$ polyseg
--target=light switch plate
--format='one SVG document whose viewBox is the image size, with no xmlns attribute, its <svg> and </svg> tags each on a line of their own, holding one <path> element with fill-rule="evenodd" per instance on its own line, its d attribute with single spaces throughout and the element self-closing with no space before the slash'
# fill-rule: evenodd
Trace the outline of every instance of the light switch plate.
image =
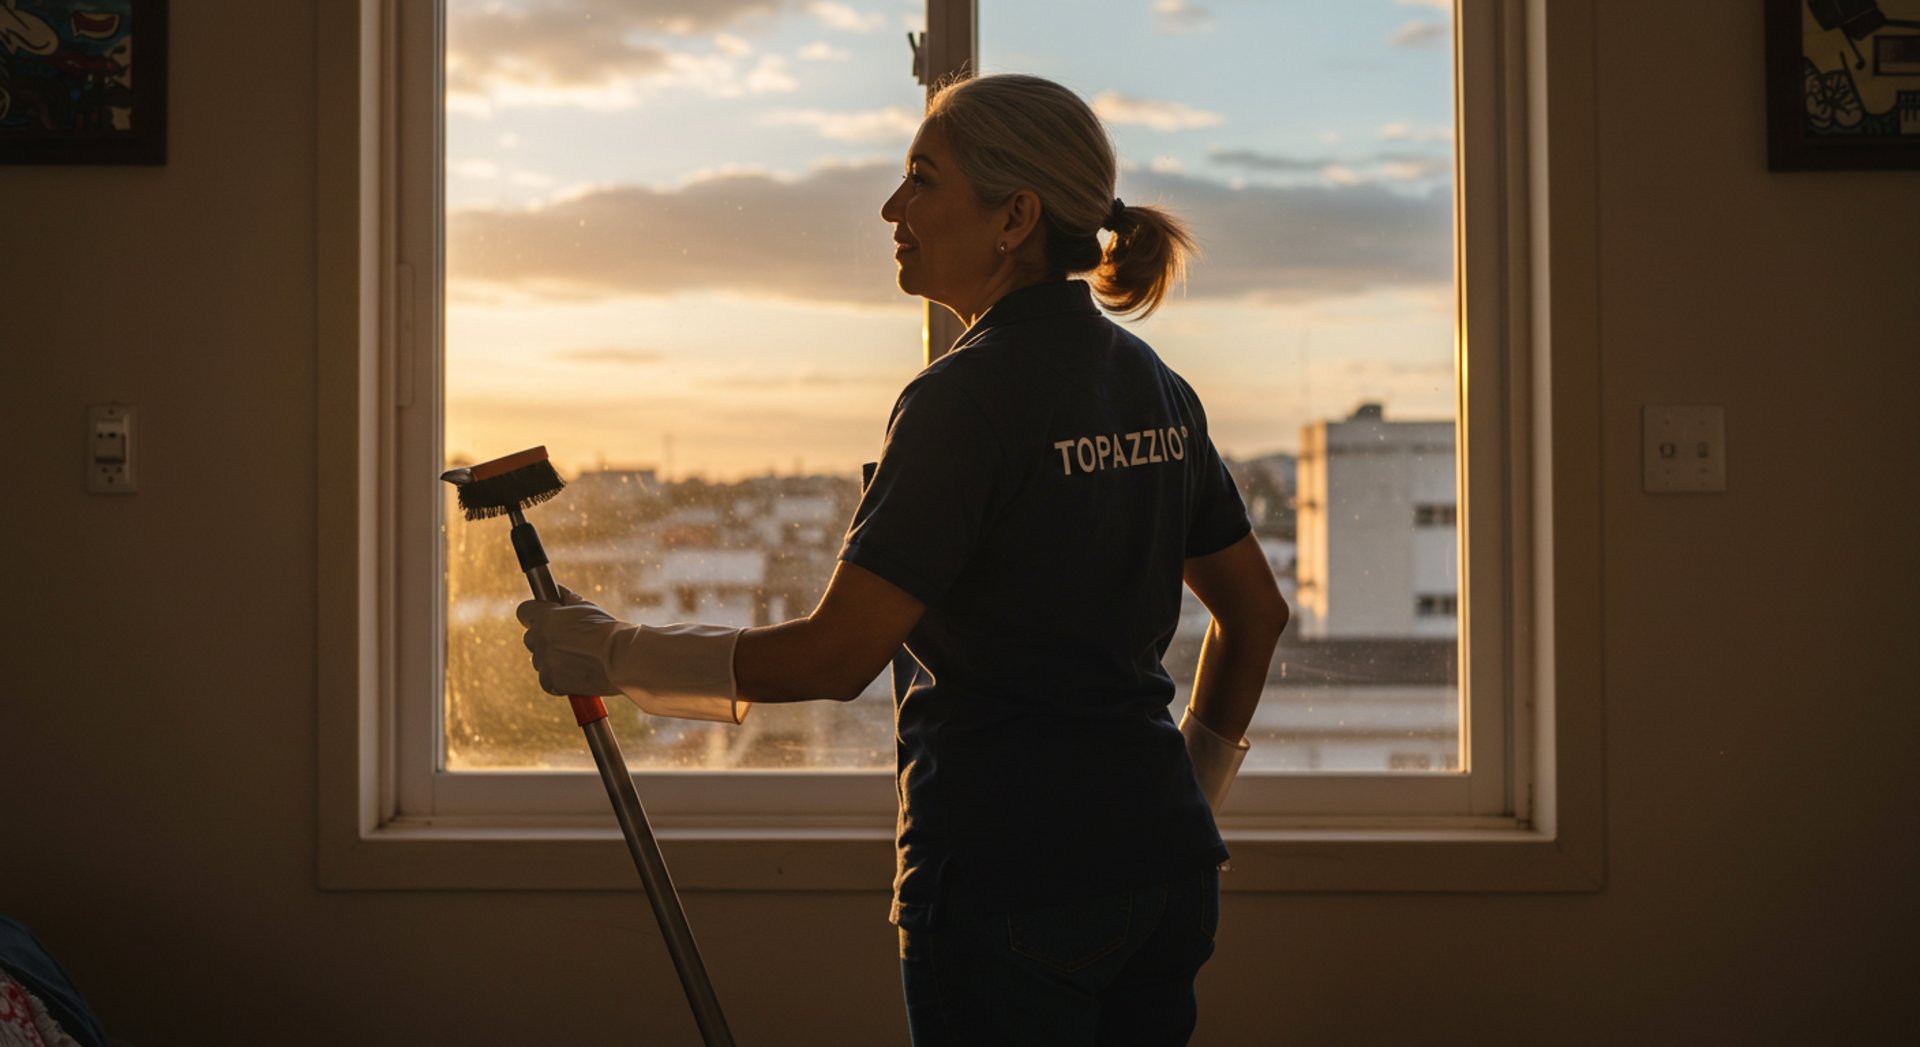
<svg viewBox="0 0 1920 1047">
<path fill-rule="evenodd" d="M 1643 469 L 1645 490 L 1650 493 L 1714 493 L 1727 491 L 1724 408 L 1717 406 L 1645 406 L 1643 410 Z"/>
</svg>

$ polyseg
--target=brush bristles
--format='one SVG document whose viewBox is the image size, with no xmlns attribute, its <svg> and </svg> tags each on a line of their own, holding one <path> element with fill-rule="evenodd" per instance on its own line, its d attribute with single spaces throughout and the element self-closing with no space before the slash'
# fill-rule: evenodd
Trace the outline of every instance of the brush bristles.
<svg viewBox="0 0 1920 1047">
<path fill-rule="evenodd" d="M 497 476 L 467 482 L 458 486 L 458 502 L 468 520 L 478 520 L 504 515 L 516 508 L 524 509 L 553 499 L 566 485 L 550 462 L 542 460 Z"/>
</svg>

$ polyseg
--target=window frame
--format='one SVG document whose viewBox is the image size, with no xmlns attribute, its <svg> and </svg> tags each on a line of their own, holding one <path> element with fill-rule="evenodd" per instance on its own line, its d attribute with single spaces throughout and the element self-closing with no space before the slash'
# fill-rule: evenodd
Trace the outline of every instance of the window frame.
<svg viewBox="0 0 1920 1047">
<path fill-rule="evenodd" d="M 1463 0 L 1457 13 L 1456 288 L 1460 298 L 1460 483 L 1462 690 L 1478 694 L 1463 722 L 1465 772 L 1243 776 L 1221 827 L 1236 855 L 1229 890 L 1594 890 L 1604 879 L 1600 829 L 1597 365 L 1594 338 L 1591 0 Z M 437 171 L 420 178 L 420 149 L 439 160 L 438 63 L 407 63 L 403 40 L 440 39 L 440 5 L 357 0 L 321 29 L 317 287 L 319 318 L 319 876 L 326 888 L 630 888 L 637 885 L 594 775 L 484 772 L 453 784 L 432 771 L 441 747 L 420 685 L 438 698 L 441 549 L 437 485 L 441 424 L 437 229 L 417 216 L 441 214 Z M 892 784 L 889 775 L 661 772 L 636 776 L 682 889 L 884 889 L 891 866 Z M 965 0 L 930 0 L 930 24 L 965 27 Z M 949 41 L 941 55 L 972 54 Z"/>
</svg>

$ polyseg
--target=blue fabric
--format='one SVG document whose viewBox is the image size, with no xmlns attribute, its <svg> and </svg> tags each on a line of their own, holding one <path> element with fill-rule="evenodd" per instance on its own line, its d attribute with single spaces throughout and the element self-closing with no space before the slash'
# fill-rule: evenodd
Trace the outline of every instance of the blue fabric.
<svg viewBox="0 0 1920 1047">
<path fill-rule="evenodd" d="M 902 973 L 913 1047 L 993 1044 L 1002 1047 L 1169 1047 L 1188 1043 L 1197 1019 L 1194 977 L 1213 951 L 1219 911 L 1219 874 L 1210 868 L 1170 883 L 1034 911 L 955 918 L 930 929 L 900 927 Z"/>
<path fill-rule="evenodd" d="M 108 1042 L 90 1007 L 52 956 L 25 926 L 9 917 L 0 914 L 0 967 L 40 1000 L 65 1032 L 85 1047 L 103 1047 Z"/>
<path fill-rule="evenodd" d="M 1178 621 L 1185 559 L 1223 550 L 1251 530 L 1241 498 L 1209 437 L 1205 414 L 1194 392 L 1143 342 L 1099 313 L 1083 281 L 1065 281 L 1021 289 L 996 302 L 950 353 L 915 377 L 896 403 L 881 458 L 869 475 L 841 557 L 897 585 L 928 605 L 895 667 L 900 815 L 893 921 L 926 924 L 940 906 L 963 912 L 1010 911 L 1138 887 L 1221 862 L 1226 855 L 1168 707 L 1176 689 L 1161 663 Z"/>
</svg>

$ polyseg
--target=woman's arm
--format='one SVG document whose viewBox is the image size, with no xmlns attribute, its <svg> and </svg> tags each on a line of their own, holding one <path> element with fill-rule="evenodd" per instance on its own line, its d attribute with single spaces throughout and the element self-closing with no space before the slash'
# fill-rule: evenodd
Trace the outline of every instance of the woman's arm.
<svg viewBox="0 0 1920 1047">
<path fill-rule="evenodd" d="M 1222 551 L 1185 561 L 1184 579 L 1213 617 L 1202 646 L 1190 703 L 1193 715 L 1210 730 L 1230 742 L 1243 738 L 1265 686 L 1273 651 L 1290 615 L 1257 539 L 1251 533 Z"/>
<path fill-rule="evenodd" d="M 739 699 L 773 703 L 824 699 L 853 700 L 887 665 L 925 611 L 925 605 L 895 585 L 858 566 L 843 561 L 839 563 L 818 606 L 807 617 L 744 632 L 736 642 L 733 668 Z"/>
</svg>

